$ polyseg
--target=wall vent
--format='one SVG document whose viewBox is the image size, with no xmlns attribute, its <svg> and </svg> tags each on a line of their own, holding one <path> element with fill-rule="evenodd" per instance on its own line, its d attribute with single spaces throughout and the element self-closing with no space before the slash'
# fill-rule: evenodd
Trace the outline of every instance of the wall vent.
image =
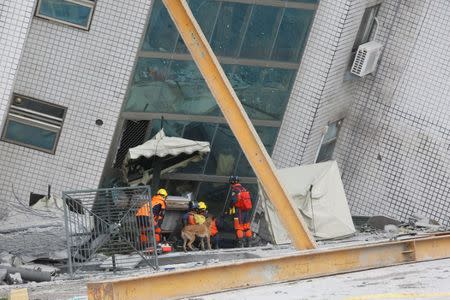
<svg viewBox="0 0 450 300">
<path fill-rule="evenodd" d="M 361 44 L 358 48 L 351 70 L 351 73 L 361 77 L 371 73 L 375 71 L 377 66 L 378 61 L 380 57 L 383 45 L 380 42 L 372 41 L 367 43 Z"/>
</svg>

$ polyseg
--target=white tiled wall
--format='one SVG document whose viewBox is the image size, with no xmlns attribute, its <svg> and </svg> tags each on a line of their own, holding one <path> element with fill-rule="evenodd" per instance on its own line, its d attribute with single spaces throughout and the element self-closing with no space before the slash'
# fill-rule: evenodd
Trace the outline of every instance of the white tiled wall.
<svg viewBox="0 0 450 300">
<path fill-rule="evenodd" d="M 47 185 L 52 185 L 53 192 L 60 195 L 60 191 L 87 188 L 96 188 L 99 182 L 129 81 L 151 4 L 150 0 L 98 0 L 96 6 L 90 31 L 86 31 L 34 17 L 15 82 L 14 92 L 64 106 L 68 108 L 61 135 L 55 155 L 45 153 L 0 141 L 0 153 L 2 157 L 0 161 L 0 202 L 11 200 L 13 191 L 23 201 L 27 202 L 30 192 L 46 194 Z M 94 122 L 98 119 L 104 120 L 103 126 L 97 126 Z"/>
<path fill-rule="evenodd" d="M 0 0 L 0 124 L 3 124 L 5 112 L 7 108 L 12 91 L 19 63 L 23 50 L 27 34 L 31 23 L 34 0 L 18 0 L 14 1 Z"/>
<path fill-rule="evenodd" d="M 356 214 L 383 214 L 404 219 L 417 212 L 447 224 L 450 211 L 450 147 L 450 83 L 448 79 L 450 72 L 449 54 L 450 46 L 450 39 L 447 33 L 450 25 L 450 3 L 444 0 L 412 1 L 402 1 L 386 0 L 380 10 L 380 39 L 385 45 L 385 51 L 376 76 L 370 76 L 359 82 L 356 88 L 356 100 L 340 140 L 338 156 L 341 162 L 347 194 L 351 200 L 352 211 Z"/>
<path fill-rule="evenodd" d="M 353 81 L 344 80 L 347 73 L 353 45 L 365 8 L 378 3 L 380 1 L 368 0 L 349 0 L 345 1 L 321 0 L 319 6 L 300 67 L 286 111 L 273 156 L 274 161 L 278 167 L 284 167 L 310 163 L 314 162 L 321 139 L 324 127 L 329 123 L 345 117 L 353 100 Z"/>
<path fill-rule="evenodd" d="M 327 123 L 345 117 L 334 155 L 339 163 L 352 213 L 365 215 L 382 214 L 406 220 L 415 211 L 444 223 L 448 221 L 450 194 L 449 179 L 450 159 L 450 107 L 449 56 L 450 40 L 447 33 L 450 24 L 450 6 L 448 1 L 384 0 L 378 15 L 380 27 L 377 39 L 386 46 L 377 72 L 362 79 L 344 80 L 352 46 L 365 8 L 378 2 L 363 0 L 333 1 L 321 0 L 315 21 L 273 156 L 278 166 L 283 167 L 313 162 L 320 142 L 321 130 Z"/>
</svg>

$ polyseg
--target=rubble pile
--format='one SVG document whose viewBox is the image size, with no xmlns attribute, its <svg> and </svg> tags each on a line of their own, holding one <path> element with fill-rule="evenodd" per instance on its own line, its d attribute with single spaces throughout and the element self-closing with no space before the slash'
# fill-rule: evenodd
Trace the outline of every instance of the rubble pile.
<svg viewBox="0 0 450 300">
<path fill-rule="evenodd" d="M 40 264 L 32 261 L 28 261 L 28 258 L 15 255 L 5 251 L 0 252 L 0 285 L 8 284 L 13 285 L 31 282 L 38 282 L 49 281 L 60 272 L 59 268 L 51 265 L 50 263 L 46 264 Z"/>
</svg>

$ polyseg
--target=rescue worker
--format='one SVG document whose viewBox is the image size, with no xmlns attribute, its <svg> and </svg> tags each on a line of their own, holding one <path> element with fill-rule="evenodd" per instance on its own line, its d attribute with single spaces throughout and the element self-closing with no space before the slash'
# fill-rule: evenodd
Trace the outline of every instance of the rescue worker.
<svg viewBox="0 0 450 300">
<path fill-rule="evenodd" d="M 166 207 L 166 199 L 168 195 L 167 191 L 162 188 L 158 190 L 157 194 L 152 197 L 151 201 L 151 205 L 153 216 L 153 222 L 155 230 L 155 239 L 158 244 L 161 240 L 161 225 L 163 221 L 165 213 Z M 141 230 L 140 235 L 140 241 L 142 245 L 148 245 L 149 241 L 148 236 L 148 232 L 150 229 L 150 215 L 151 217 L 150 208 L 150 204 L 148 200 L 148 194 L 146 194 L 147 200 L 137 211 L 136 214 L 138 225 Z"/>
<path fill-rule="evenodd" d="M 188 211 L 184 214 L 182 218 L 183 224 L 184 226 L 189 225 L 194 225 L 196 224 L 195 219 L 195 217 L 194 217 L 197 211 L 198 207 L 198 202 L 196 201 L 191 200 L 188 205 Z"/>
<path fill-rule="evenodd" d="M 229 181 L 231 185 L 231 195 L 230 210 L 230 214 L 233 215 L 234 227 L 236 233 L 237 243 L 238 247 L 244 247 L 244 240 L 246 246 L 249 246 L 250 240 L 253 234 L 250 227 L 250 221 L 252 205 L 250 194 L 241 184 L 238 176 L 230 176 Z"/>
<path fill-rule="evenodd" d="M 212 247 L 215 249 L 219 249 L 219 239 L 218 230 L 217 221 L 216 217 L 212 216 L 211 217 L 210 231 L 211 241 Z"/>
</svg>

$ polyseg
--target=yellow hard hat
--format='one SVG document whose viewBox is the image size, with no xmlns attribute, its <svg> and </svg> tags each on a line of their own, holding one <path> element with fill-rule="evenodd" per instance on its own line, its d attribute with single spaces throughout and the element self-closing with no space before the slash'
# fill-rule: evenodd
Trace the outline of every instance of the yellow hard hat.
<svg viewBox="0 0 450 300">
<path fill-rule="evenodd" d="M 164 196 L 162 197 L 167 197 L 168 195 L 167 191 L 164 189 L 162 188 L 158 190 L 157 193 L 159 195 Z"/>
<path fill-rule="evenodd" d="M 206 210 L 207 208 L 207 207 L 205 203 L 205 202 L 202 201 L 198 203 L 198 209 L 201 210 Z"/>
</svg>

